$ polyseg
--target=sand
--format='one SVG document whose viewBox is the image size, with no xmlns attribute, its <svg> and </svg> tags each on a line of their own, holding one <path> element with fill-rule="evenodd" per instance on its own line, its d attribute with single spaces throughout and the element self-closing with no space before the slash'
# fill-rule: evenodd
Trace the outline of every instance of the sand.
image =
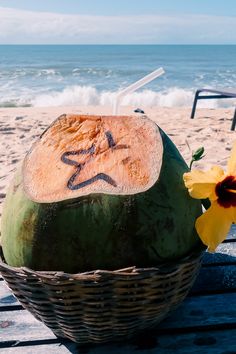
<svg viewBox="0 0 236 354">
<path fill-rule="evenodd" d="M 194 167 L 207 168 L 212 165 L 217 164 L 226 167 L 231 148 L 236 136 L 236 132 L 230 131 L 231 122 L 233 114 L 233 109 L 199 109 L 197 110 L 195 119 L 190 119 L 190 112 L 191 108 L 166 108 L 155 107 L 144 109 L 146 114 L 158 124 L 169 136 L 181 152 L 187 163 L 190 163 L 192 151 L 204 145 L 205 151 L 205 158 Z M 0 108 L 0 161 L 1 165 L 0 174 L 0 216 L 1 218 L 2 204 L 6 194 L 7 187 L 18 165 L 35 140 L 53 120 L 63 113 L 78 113 L 111 114 L 111 107 L 100 107 L 92 106 L 90 107 L 64 107 L 30 108 Z M 122 107 L 121 114 L 132 114 L 134 107 Z"/>
</svg>

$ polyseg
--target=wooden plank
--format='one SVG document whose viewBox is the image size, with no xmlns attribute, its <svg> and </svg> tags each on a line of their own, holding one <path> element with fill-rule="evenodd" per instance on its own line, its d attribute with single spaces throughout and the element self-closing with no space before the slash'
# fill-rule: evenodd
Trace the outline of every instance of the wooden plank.
<svg viewBox="0 0 236 354">
<path fill-rule="evenodd" d="M 210 326 L 221 325 L 227 326 L 228 325 L 232 325 L 236 327 L 236 293 L 227 293 L 223 294 L 200 296 L 187 297 L 180 307 L 168 318 L 161 323 L 159 328 L 164 329 L 190 329 L 195 327 L 202 328 Z"/>
<path fill-rule="evenodd" d="M 56 338 L 52 331 L 47 328 L 44 324 L 34 318 L 28 311 L 24 310 L 19 310 L 17 311 L 8 311 L 0 312 L 0 343 L 3 344 L 4 342 L 15 341 L 45 340 L 46 339 L 54 339 Z"/>
<path fill-rule="evenodd" d="M 231 242 L 229 243 L 224 243 L 219 245 L 217 249 L 217 252 L 213 253 L 205 252 L 203 259 L 203 265 L 212 264 L 210 265 L 216 264 L 214 265 L 225 264 L 235 264 L 236 266 L 236 242 Z"/>
<path fill-rule="evenodd" d="M 236 332 L 235 330 L 231 331 L 224 331 L 220 332 L 216 331 L 197 333 L 186 334 L 182 335 L 153 336 L 146 334 L 140 334 L 139 339 L 130 344 L 125 343 L 113 345 L 98 346 L 90 349 L 86 353 L 93 354 L 134 354 L 174 354 L 215 354 L 235 354 L 236 343 L 236 339 L 230 336 L 235 336 Z M 79 350 L 77 354 L 84 352 Z"/>
<path fill-rule="evenodd" d="M 213 267 L 215 266 L 204 268 L 206 267 L 202 267 L 191 291 L 190 294 L 207 294 L 220 293 L 232 291 L 236 291 L 236 265 L 226 265 L 228 266 L 223 266 Z"/>
<path fill-rule="evenodd" d="M 17 347 L 0 349 L 3 354 L 66 354 L 70 353 L 85 354 L 138 354 L 136 353 L 145 354 L 190 354 L 231 354 L 235 353 L 236 343 L 236 330 L 223 330 L 219 331 L 214 331 L 172 335 L 161 335 L 157 336 L 145 333 L 139 335 L 138 339 L 135 339 L 128 342 L 114 343 L 98 346 L 91 346 L 79 348 L 76 344 L 71 342 L 66 344 L 53 344 Z"/>
<path fill-rule="evenodd" d="M 50 344 L 22 346 L 18 347 L 14 346 L 10 348 L 4 348 L 0 349 L 0 353 L 7 354 L 69 354 L 73 353 L 71 350 L 72 347 L 76 348 L 76 344 L 72 344 L 70 349 L 59 343 L 57 344 Z"/>
<path fill-rule="evenodd" d="M 236 239 L 236 224 L 232 224 L 232 225 L 229 232 L 227 236 L 227 239 Z"/>
<path fill-rule="evenodd" d="M 19 302 L 18 301 L 14 296 L 10 290 L 5 283 L 6 282 L 1 282 L 0 285 L 0 310 L 4 308 L 6 308 L 5 309 L 9 307 L 9 310 L 13 305 L 16 306 L 16 305 L 20 306 Z"/>
</svg>

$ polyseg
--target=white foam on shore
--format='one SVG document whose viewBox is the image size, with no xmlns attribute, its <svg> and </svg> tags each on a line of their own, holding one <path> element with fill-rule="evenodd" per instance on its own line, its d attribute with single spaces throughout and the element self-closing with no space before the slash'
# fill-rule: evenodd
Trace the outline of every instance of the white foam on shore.
<svg viewBox="0 0 236 354">
<path fill-rule="evenodd" d="M 81 106 L 92 105 L 112 106 L 116 96 L 116 92 L 112 91 L 100 91 L 91 86 L 76 86 L 69 86 L 60 91 L 51 91 L 47 93 L 38 95 L 34 92 L 22 92 L 22 94 L 17 97 L 10 97 L 0 100 L 0 107 L 19 106 L 33 106 L 37 107 L 52 106 Z M 175 87 L 173 87 L 163 91 L 155 91 L 148 89 L 135 92 L 124 97 L 124 98 L 120 105 L 128 105 L 140 107 L 151 107 L 155 106 L 166 107 L 188 107 L 192 106 L 194 97 L 194 90 Z M 236 99 L 221 99 L 219 100 L 202 100 L 197 103 L 199 107 L 207 108 L 232 107 L 236 105 Z"/>
</svg>

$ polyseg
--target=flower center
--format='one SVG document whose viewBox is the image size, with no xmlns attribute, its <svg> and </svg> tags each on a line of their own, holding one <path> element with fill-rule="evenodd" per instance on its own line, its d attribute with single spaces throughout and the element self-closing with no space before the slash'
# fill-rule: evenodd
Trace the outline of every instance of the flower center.
<svg viewBox="0 0 236 354">
<path fill-rule="evenodd" d="M 234 176 L 228 176 L 222 181 L 217 183 L 216 187 L 215 188 L 215 192 L 218 197 L 217 203 L 218 202 L 222 207 L 227 208 L 231 206 L 236 206 L 236 180 Z"/>
</svg>

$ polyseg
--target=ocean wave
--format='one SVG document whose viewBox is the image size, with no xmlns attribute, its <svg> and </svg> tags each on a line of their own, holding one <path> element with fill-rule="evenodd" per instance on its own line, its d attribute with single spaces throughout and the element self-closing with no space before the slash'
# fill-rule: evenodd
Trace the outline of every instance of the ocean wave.
<svg viewBox="0 0 236 354">
<path fill-rule="evenodd" d="M 25 91 L 22 92 L 16 96 L 8 97 L 2 97 L 0 100 L 0 107 L 25 106 L 45 107 L 48 106 L 78 106 L 95 105 L 112 106 L 116 98 L 117 92 L 111 91 L 101 91 L 91 86 L 77 86 L 69 86 L 60 91 L 49 91 L 45 94 L 33 92 Z M 121 105 L 128 105 L 142 107 L 151 107 L 155 106 L 168 107 L 191 107 L 192 105 L 195 91 L 190 89 L 185 89 L 177 87 L 173 87 L 162 91 L 157 91 L 146 89 L 126 95 L 122 100 Z M 200 107 L 212 108 L 225 107 L 232 107 L 236 104 L 235 100 L 221 99 L 219 100 L 201 100 L 198 105 Z"/>
<path fill-rule="evenodd" d="M 86 105 L 100 105 L 99 96 L 99 92 L 94 88 L 90 86 L 70 86 L 59 92 L 56 91 L 45 94 L 41 94 L 31 101 L 32 105 L 37 107 L 44 106 L 63 106 Z"/>
<path fill-rule="evenodd" d="M 55 106 L 98 105 L 106 105 L 110 106 L 113 105 L 117 92 L 111 91 L 99 91 L 95 88 L 90 86 L 70 86 L 59 92 L 53 92 L 38 96 L 31 102 L 33 106 Z M 164 91 L 155 91 L 147 89 L 129 94 L 124 97 L 120 105 L 125 105 L 149 107 L 155 106 L 170 107 L 187 107 L 192 106 L 194 95 L 194 91 L 176 87 L 172 87 Z M 218 107 L 231 107 L 236 103 L 231 100 L 220 100 L 206 100 L 199 102 L 199 107 L 217 108 Z"/>
<path fill-rule="evenodd" d="M 95 88 L 90 86 L 70 86 L 59 92 L 53 92 L 37 96 L 31 103 L 34 106 L 63 106 L 86 105 L 107 105 L 109 106 L 113 105 L 117 92 L 109 91 L 99 91 Z M 124 97 L 120 105 L 145 106 L 164 106 L 168 107 L 177 106 L 188 106 L 192 104 L 193 93 L 190 91 L 178 88 L 172 88 L 165 92 L 158 92 L 151 90 L 145 90 L 129 94 Z"/>
</svg>

